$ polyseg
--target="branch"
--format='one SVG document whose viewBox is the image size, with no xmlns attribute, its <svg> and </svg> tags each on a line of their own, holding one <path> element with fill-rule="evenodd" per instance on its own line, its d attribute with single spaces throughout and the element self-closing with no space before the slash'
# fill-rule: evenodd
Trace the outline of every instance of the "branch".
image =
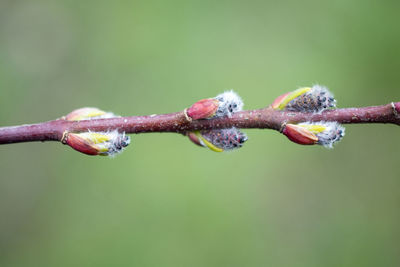
<svg viewBox="0 0 400 267">
<path fill-rule="evenodd" d="M 355 108 L 336 109 L 336 101 L 331 92 L 325 87 L 318 85 L 310 87 L 304 87 L 282 95 L 275 99 L 270 106 L 262 109 L 242 111 L 243 105 L 242 99 L 233 91 L 227 91 L 213 98 L 199 100 L 190 107 L 180 112 L 158 115 L 123 117 L 95 108 L 83 108 L 75 110 L 60 119 L 36 124 L 7 127 L 0 128 L 0 144 L 8 144 L 22 142 L 43 141 L 59 141 L 82 153 L 89 155 L 105 155 L 112 156 L 122 151 L 130 142 L 130 138 L 125 134 L 153 132 L 173 132 L 185 135 L 196 145 L 206 147 L 213 151 L 218 152 L 240 148 L 247 139 L 247 135 L 238 129 L 251 128 L 272 129 L 280 132 L 293 142 L 303 145 L 322 145 L 329 148 L 342 139 L 345 134 L 345 128 L 340 124 L 357 123 L 391 123 L 400 125 L 400 102 L 380 106 Z"/>
<path fill-rule="evenodd" d="M 229 128 L 233 127 L 242 128 L 250 128 L 271 129 L 281 131 L 284 126 L 288 123 L 313 122 L 326 121 L 334 121 L 343 124 L 368 123 L 389 123 L 400 125 L 400 102 L 392 103 L 386 105 L 366 107 L 334 109 L 326 110 L 320 113 L 304 112 L 294 112 L 277 110 L 270 107 L 254 110 L 248 110 L 235 113 L 230 117 L 219 117 L 210 119 L 194 120 L 188 119 L 184 111 L 174 113 L 158 115 L 122 117 L 101 119 L 96 119 L 76 121 L 68 121 L 63 118 L 51 121 L 35 124 L 6 127 L 0 128 L 0 144 L 7 144 L 23 142 L 42 141 L 61 141 L 66 132 L 109 131 L 116 130 L 129 134 L 133 134 L 153 132 L 172 132 L 184 134 L 191 131 Z"/>
</svg>

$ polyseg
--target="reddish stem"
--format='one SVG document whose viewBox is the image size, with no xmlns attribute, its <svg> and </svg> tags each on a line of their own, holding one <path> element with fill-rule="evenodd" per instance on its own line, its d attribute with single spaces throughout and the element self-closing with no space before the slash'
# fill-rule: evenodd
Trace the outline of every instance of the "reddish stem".
<svg viewBox="0 0 400 267">
<path fill-rule="evenodd" d="M 265 128 L 279 130 L 287 123 L 296 123 L 308 121 L 336 121 L 343 124 L 358 123 L 390 123 L 400 125 L 400 102 L 378 106 L 355 108 L 348 108 L 327 110 L 319 114 L 298 112 L 286 112 L 275 110 L 269 107 L 261 109 L 242 111 L 235 114 L 230 118 L 227 117 L 204 120 L 187 121 L 184 111 L 180 112 L 160 115 L 124 117 L 103 119 L 76 121 L 68 121 L 60 119 L 36 124 L 5 127 L 0 128 L 0 144 L 4 144 L 35 141 L 60 141 L 65 132 L 80 132 L 89 130 L 94 131 L 106 131 L 116 129 L 122 132 L 131 133 L 160 132 L 171 132 L 184 133 L 188 131 L 234 127 L 241 128 Z"/>
</svg>

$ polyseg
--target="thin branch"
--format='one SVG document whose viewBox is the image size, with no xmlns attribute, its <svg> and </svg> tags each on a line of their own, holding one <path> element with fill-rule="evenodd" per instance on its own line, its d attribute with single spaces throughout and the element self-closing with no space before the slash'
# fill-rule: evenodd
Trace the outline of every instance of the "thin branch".
<svg viewBox="0 0 400 267">
<path fill-rule="evenodd" d="M 252 128 L 271 129 L 281 131 L 283 126 L 287 123 L 311 122 L 324 121 L 335 121 L 343 124 L 366 123 L 389 123 L 400 125 L 400 102 L 392 103 L 386 105 L 356 108 L 330 109 L 321 113 L 289 112 L 275 110 L 269 107 L 261 109 L 241 111 L 234 114 L 230 117 L 224 117 L 201 120 L 188 120 L 184 111 L 173 113 L 160 115 L 140 116 L 122 117 L 103 119 L 98 119 L 75 121 L 68 121 L 63 118 L 51 121 L 35 124 L 6 127 L 0 128 L 0 144 L 6 144 L 22 142 L 41 141 L 61 141 L 66 132 L 103 131 L 108 131 L 116 129 L 121 132 L 130 133 L 167 132 L 185 133 L 189 131 L 225 128 L 235 127 L 240 128 Z"/>
</svg>

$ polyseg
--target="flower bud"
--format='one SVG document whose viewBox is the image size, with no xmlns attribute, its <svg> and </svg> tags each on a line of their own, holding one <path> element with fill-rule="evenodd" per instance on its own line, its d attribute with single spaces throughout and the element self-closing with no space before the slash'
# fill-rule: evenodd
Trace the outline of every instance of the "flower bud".
<svg viewBox="0 0 400 267">
<path fill-rule="evenodd" d="M 307 87 L 303 87 L 305 88 L 300 88 L 294 91 L 286 93 L 286 94 L 280 96 L 276 99 L 274 101 L 272 105 L 275 109 L 285 110 L 285 109 L 289 102 L 290 102 L 303 94 L 304 94 L 311 90 L 311 88 Z"/>
<path fill-rule="evenodd" d="M 77 109 L 65 116 L 65 119 L 69 121 L 75 121 L 86 120 L 95 119 L 108 118 L 117 117 L 116 115 L 110 112 L 106 112 L 97 108 L 91 107 L 85 107 L 83 108 Z"/>
<path fill-rule="evenodd" d="M 213 151 L 218 152 L 228 151 L 242 147 L 243 143 L 248 140 L 247 136 L 236 128 L 233 128 L 226 129 L 221 129 L 202 131 L 198 131 L 194 132 L 197 139 L 189 136 L 190 140 L 196 144 L 200 144 L 202 146 L 207 147 Z"/>
<path fill-rule="evenodd" d="M 200 146 L 204 147 L 204 143 L 202 143 L 202 142 L 196 133 L 197 132 L 188 132 L 187 135 L 190 141 L 191 141 L 195 144 L 199 146 Z"/>
<path fill-rule="evenodd" d="M 305 122 L 307 123 L 293 124 L 287 124 L 283 132 L 290 140 L 296 143 L 304 145 L 310 145 L 317 144 L 322 145 L 328 148 L 332 148 L 333 144 L 341 140 L 345 133 L 345 128 L 336 122 L 323 122 L 311 123 Z"/>
<path fill-rule="evenodd" d="M 324 128 L 324 129 L 318 132 L 316 132 L 316 134 L 318 138 L 318 144 L 323 146 L 327 148 L 332 148 L 334 144 L 338 142 L 344 137 L 345 133 L 345 129 L 343 126 L 336 122 L 320 122 L 316 123 L 306 123 L 302 125 L 308 125 L 307 127 L 313 128 L 314 127 L 321 129 Z"/>
<path fill-rule="evenodd" d="M 215 152 L 221 152 L 225 151 L 221 148 L 216 146 L 212 143 L 203 137 L 201 132 L 199 131 L 194 131 L 196 132 L 191 132 L 188 134 L 189 140 L 190 140 L 195 144 L 204 147 L 206 147 Z M 214 131 L 213 129 L 212 131 Z"/>
<path fill-rule="evenodd" d="M 92 132 L 72 133 L 68 133 L 64 142 L 74 149 L 85 154 L 90 155 L 115 156 L 118 153 L 122 152 L 125 147 L 129 145 L 131 139 L 123 133 L 118 133 L 118 131 L 113 131 L 111 132 Z"/>
<path fill-rule="evenodd" d="M 283 131 L 283 134 L 287 136 L 289 140 L 290 140 L 298 144 L 305 145 L 311 145 L 315 144 L 319 141 L 318 140 L 317 136 L 307 129 L 299 125 L 293 124 L 287 124 Z"/>
<path fill-rule="evenodd" d="M 280 109 L 280 106 L 282 103 L 291 92 L 287 92 L 289 93 L 286 93 L 276 98 L 271 105 L 272 108 L 275 109 Z"/>
<path fill-rule="evenodd" d="M 394 107 L 395 116 L 398 117 L 399 117 L 400 111 L 400 102 L 395 102 L 397 103 L 392 103 L 393 109 Z"/>
<path fill-rule="evenodd" d="M 223 93 L 216 96 L 215 99 L 219 101 L 219 106 L 216 112 L 215 116 L 217 117 L 221 117 L 226 116 L 231 117 L 233 113 L 237 112 L 242 110 L 243 106 L 243 102 L 239 95 L 232 90 Z"/>
<path fill-rule="evenodd" d="M 289 93 L 283 95 L 277 98 L 272 104 L 272 108 L 277 109 L 290 111 L 305 112 L 321 112 L 326 109 L 332 107 L 336 107 L 336 101 L 333 96 L 331 92 L 325 87 L 319 85 L 315 85 L 312 87 L 307 87 L 301 88 Z"/>
<path fill-rule="evenodd" d="M 213 117 L 218 109 L 219 105 L 219 101 L 216 99 L 209 98 L 211 99 L 204 99 L 200 100 L 195 103 L 189 108 L 187 110 L 187 115 L 191 118 L 195 120 L 201 119 L 205 119 Z"/>
</svg>

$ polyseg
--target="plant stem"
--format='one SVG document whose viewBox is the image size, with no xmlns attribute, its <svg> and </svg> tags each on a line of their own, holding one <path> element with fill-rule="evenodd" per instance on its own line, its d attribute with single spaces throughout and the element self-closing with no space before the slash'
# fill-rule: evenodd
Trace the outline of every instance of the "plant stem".
<svg viewBox="0 0 400 267">
<path fill-rule="evenodd" d="M 0 144 L 6 144 L 22 142 L 41 141 L 61 141 L 65 132 L 102 131 L 117 130 L 127 133 L 166 132 L 174 132 L 183 134 L 189 131 L 235 127 L 240 128 L 259 128 L 272 129 L 280 131 L 286 123 L 312 122 L 321 121 L 336 121 L 343 124 L 366 123 L 389 123 L 400 125 L 400 102 L 385 105 L 368 107 L 335 109 L 327 110 L 319 114 L 314 113 L 294 112 L 286 112 L 273 109 L 269 107 L 261 109 L 242 111 L 234 114 L 231 118 L 227 117 L 189 121 L 186 116 L 184 111 L 174 113 L 158 115 L 122 117 L 115 118 L 74 121 L 68 121 L 63 118 L 51 121 L 35 124 L 6 127 L 0 128 Z"/>
</svg>

